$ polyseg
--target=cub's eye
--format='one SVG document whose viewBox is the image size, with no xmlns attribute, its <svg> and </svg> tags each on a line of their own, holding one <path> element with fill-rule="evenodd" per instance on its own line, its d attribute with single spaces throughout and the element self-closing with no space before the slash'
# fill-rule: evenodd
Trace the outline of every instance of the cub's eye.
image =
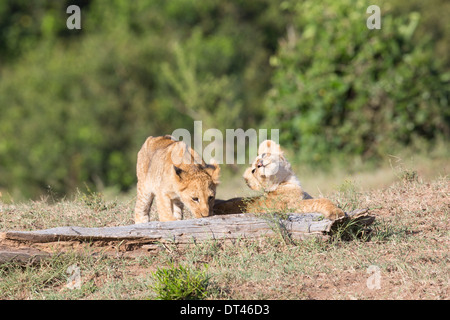
<svg viewBox="0 0 450 320">
<path fill-rule="evenodd" d="M 192 197 L 192 201 L 197 202 L 199 201 L 198 197 Z"/>
<path fill-rule="evenodd" d="M 208 199 L 209 202 L 214 200 L 214 196 L 209 196 Z"/>
</svg>

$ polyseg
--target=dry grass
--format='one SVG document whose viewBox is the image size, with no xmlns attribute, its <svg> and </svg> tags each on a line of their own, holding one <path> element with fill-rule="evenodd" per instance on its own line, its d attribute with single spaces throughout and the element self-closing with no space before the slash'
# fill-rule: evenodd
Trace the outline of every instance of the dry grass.
<svg viewBox="0 0 450 320">
<path fill-rule="evenodd" d="M 292 245 L 276 239 L 264 239 L 260 241 L 238 241 L 231 246 L 214 241 L 192 245 L 186 248 L 169 247 L 157 254 L 132 259 L 107 256 L 89 253 L 64 253 L 37 264 L 24 266 L 12 263 L 0 266 L 0 299 L 140 299 L 157 297 L 151 289 L 154 280 L 150 274 L 159 267 L 181 264 L 195 270 L 203 270 L 206 263 L 209 280 L 208 299 L 450 299 L 449 243 L 450 180 L 447 176 L 424 182 L 417 174 L 399 175 L 395 182 L 386 188 L 366 190 L 355 183 L 346 182 L 339 185 L 328 196 L 344 207 L 369 207 L 377 217 L 371 236 L 362 239 L 354 238 L 347 240 L 336 237 L 327 242 L 311 239 Z M 19 204 L 1 204 L 0 219 L 0 231 L 15 229 L 26 230 L 47 228 L 65 225 L 94 226 L 112 226 L 132 223 L 134 201 L 106 201 L 100 194 L 79 194 L 72 199 L 55 202 L 50 198 Z M 81 289 L 70 290 L 65 287 L 68 279 L 67 269 L 74 264 L 80 268 L 82 283 Z M 370 268 L 379 270 L 380 289 L 370 289 L 367 284 L 373 275 Z"/>
<path fill-rule="evenodd" d="M 51 228 L 59 226 L 63 226 L 74 225 L 86 227 L 113 226 L 126 225 L 134 223 L 133 213 L 134 211 L 134 200 L 130 200 L 122 202 L 105 200 L 102 194 L 94 193 L 82 194 L 80 192 L 71 199 L 64 199 L 56 201 L 52 197 L 48 195 L 37 201 L 31 201 L 19 203 L 5 204 L 1 205 L 0 226 L 0 230 L 31 230 Z"/>
</svg>

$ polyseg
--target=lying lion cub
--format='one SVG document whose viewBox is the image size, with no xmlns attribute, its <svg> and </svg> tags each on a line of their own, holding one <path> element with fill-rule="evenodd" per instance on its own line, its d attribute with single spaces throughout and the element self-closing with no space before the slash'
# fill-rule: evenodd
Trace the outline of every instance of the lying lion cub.
<svg viewBox="0 0 450 320">
<path fill-rule="evenodd" d="M 218 183 L 220 168 L 216 163 L 207 165 L 194 150 L 181 141 L 176 141 L 171 135 L 161 137 L 149 137 L 143 145 L 138 154 L 137 165 L 137 199 L 135 209 L 135 223 L 144 223 L 149 221 L 150 208 L 154 199 L 156 200 L 157 209 L 160 221 L 170 221 L 182 219 L 182 212 L 184 205 L 198 218 L 211 215 L 215 197 L 216 187 Z"/>
<path fill-rule="evenodd" d="M 250 167 L 246 169 L 243 176 L 246 182 L 251 189 L 264 191 L 264 195 L 256 197 L 244 198 L 236 198 L 224 201 L 222 200 L 216 200 L 214 207 L 214 214 L 221 214 L 242 213 L 246 212 L 259 213 L 266 211 L 287 211 L 301 213 L 317 212 L 322 214 L 329 219 L 335 219 L 345 215 L 343 211 L 327 199 L 313 199 L 310 195 L 303 191 L 299 181 L 292 170 L 290 164 L 285 158 L 279 145 L 269 139 L 260 144 L 258 151 L 258 155 Z"/>
</svg>

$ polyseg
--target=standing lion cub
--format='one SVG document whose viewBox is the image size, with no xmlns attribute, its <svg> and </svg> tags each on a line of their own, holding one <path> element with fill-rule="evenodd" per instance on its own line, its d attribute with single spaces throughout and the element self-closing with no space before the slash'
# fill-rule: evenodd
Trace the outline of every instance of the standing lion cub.
<svg viewBox="0 0 450 320">
<path fill-rule="evenodd" d="M 170 221 L 182 219 L 182 210 L 184 205 L 198 218 L 211 215 L 216 193 L 216 187 L 219 182 L 220 167 L 216 164 L 206 164 L 196 152 L 181 141 L 176 141 L 172 136 L 148 137 L 138 154 L 137 165 L 137 199 L 135 209 L 135 223 L 144 223 L 149 221 L 149 213 L 153 200 L 155 200 L 160 221 Z"/>
<path fill-rule="evenodd" d="M 254 190 L 259 190 L 265 193 L 261 196 L 246 198 L 236 198 L 224 201 L 222 200 L 216 200 L 214 207 L 214 214 L 224 214 L 249 212 L 254 213 L 262 213 L 266 211 L 285 211 L 301 213 L 319 212 L 329 219 L 336 219 L 345 215 L 343 211 L 327 199 L 314 199 L 307 193 L 303 191 L 299 181 L 292 170 L 290 164 L 285 157 L 279 145 L 271 140 L 266 140 L 260 144 L 258 151 L 258 155 L 250 167 L 246 169 L 243 176 L 248 186 Z"/>
</svg>

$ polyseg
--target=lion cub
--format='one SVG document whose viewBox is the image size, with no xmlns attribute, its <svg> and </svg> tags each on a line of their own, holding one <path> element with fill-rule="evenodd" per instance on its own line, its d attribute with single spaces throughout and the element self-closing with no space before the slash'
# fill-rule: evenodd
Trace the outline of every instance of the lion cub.
<svg viewBox="0 0 450 320">
<path fill-rule="evenodd" d="M 176 141 L 172 136 L 148 137 L 137 155 L 137 199 L 135 209 L 135 223 L 144 223 L 149 221 L 150 206 L 155 198 L 160 221 L 170 221 L 182 219 L 182 210 L 184 205 L 198 218 L 211 215 L 215 198 L 216 188 L 219 182 L 220 167 L 216 163 L 207 165 L 194 150 L 181 141 Z"/>
<path fill-rule="evenodd" d="M 288 211 L 300 213 L 319 212 L 329 219 L 335 219 L 345 215 L 343 211 L 337 207 L 328 199 L 314 199 L 307 193 L 303 191 L 299 181 L 292 170 L 290 164 L 284 156 L 280 146 L 271 140 L 266 140 L 260 144 L 258 151 L 258 155 L 250 167 L 246 169 L 243 176 L 247 184 L 251 189 L 264 191 L 264 195 L 245 199 L 243 198 L 236 198 L 225 201 L 217 200 L 214 206 L 214 214 L 242 213 L 246 212 L 259 213 L 270 210 Z"/>
</svg>

